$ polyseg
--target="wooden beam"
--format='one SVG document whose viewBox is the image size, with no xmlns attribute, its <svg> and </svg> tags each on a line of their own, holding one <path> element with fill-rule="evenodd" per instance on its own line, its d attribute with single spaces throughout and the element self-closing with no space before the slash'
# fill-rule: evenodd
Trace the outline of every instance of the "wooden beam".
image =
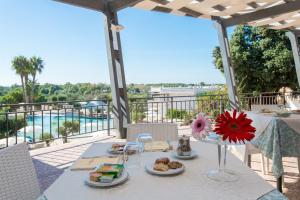
<svg viewBox="0 0 300 200">
<path fill-rule="evenodd" d="M 93 10 L 98 11 L 99 11 L 103 12 L 105 7 L 105 0 L 53 0 L 55 1 L 68 4 L 75 6 L 76 6 Z"/>
<path fill-rule="evenodd" d="M 223 25 L 227 27 L 242 24 L 246 24 L 246 23 L 254 21 L 259 20 L 270 17 L 277 16 L 283 14 L 300 10 L 300 1 L 292 1 L 294 2 L 289 2 L 275 6 L 274 6 L 260 10 L 242 15 L 241 15 L 227 19 L 223 19 Z"/>
<path fill-rule="evenodd" d="M 112 0 L 108 2 L 109 8 L 113 11 L 118 11 L 126 8 L 129 7 L 133 6 L 138 3 L 144 0 Z"/>
</svg>

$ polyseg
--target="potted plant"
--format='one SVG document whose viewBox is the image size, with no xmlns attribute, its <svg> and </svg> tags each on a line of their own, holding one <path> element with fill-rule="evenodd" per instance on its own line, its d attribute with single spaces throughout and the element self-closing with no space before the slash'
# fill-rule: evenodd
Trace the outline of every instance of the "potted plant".
<svg viewBox="0 0 300 200">
<path fill-rule="evenodd" d="M 61 135 L 63 139 L 63 143 L 67 143 L 67 138 L 70 133 L 78 132 L 79 130 L 79 122 L 77 121 L 68 121 L 64 122 L 62 127 L 59 127 L 58 131 L 60 135 Z"/>
<path fill-rule="evenodd" d="M 53 139 L 53 136 L 49 133 L 45 133 L 42 135 L 40 135 L 40 140 L 45 142 L 47 147 L 51 146 L 50 145 L 50 143 Z"/>
</svg>

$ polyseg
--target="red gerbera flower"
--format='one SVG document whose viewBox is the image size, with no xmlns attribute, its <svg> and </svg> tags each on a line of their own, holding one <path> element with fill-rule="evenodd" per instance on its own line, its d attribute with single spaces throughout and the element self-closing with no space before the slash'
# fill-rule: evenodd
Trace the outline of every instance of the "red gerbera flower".
<svg viewBox="0 0 300 200">
<path fill-rule="evenodd" d="M 223 136 L 223 141 L 227 139 L 228 137 L 229 141 L 229 142 L 233 141 L 236 143 L 237 141 L 241 141 L 245 143 L 245 140 L 249 141 L 254 138 L 254 134 L 256 130 L 252 125 L 251 127 L 252 120 L 248 118 L 246 114 L 242 112 L 237 116 L 237 111 L 235 110 L 234 109 L 232 117 L 228 111 L 224 113 L 219 115 L 216 120 L 216 123 L 214 131 L 218 134 Z"/>
</svg>

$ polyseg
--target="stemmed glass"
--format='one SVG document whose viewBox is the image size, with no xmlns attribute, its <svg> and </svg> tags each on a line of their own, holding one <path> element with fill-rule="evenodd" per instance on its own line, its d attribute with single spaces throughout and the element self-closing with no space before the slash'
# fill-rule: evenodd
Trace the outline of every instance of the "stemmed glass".
<svg viewBox="0 0 300 200">
<path fill-rule="evenodd" d="M 148 147 L 147 149 L 148 151 L 152 151 L 153 149 L 153 138 L 151 133 L 141 133 L 137 135 L 136 141 L 141 145 L 142 151 L 142 152 L 146 150 L 146 146 Z"/>
<path fill-rule="evenodd" d="M 137 142 L 127 142 L 124 148 L 123 153 L 123 162 L 126 166 L 128 168 L 139 168 L 141 165 L 141 145 Z M 132 155 L 130 161 L 131 162 L 128 162 L 129 158 L 129 155 Z"/>
<path fill-rule="evenodd" d="M 203 142 L 212 143 L 217 145 L 218 153 L 218 169 L 214 170 L 210 170 L 207 174 L 208 178 L 212 179 L 216 181 L 223 182 L 233 182 L 239 179 L 239 178 L 238 174 L 233 171 L 226 168 L 227 154 L 228 144 L 233 145 L 225 141 L 221 141 L 219 137 L 214 133 L 211 133 L 210 136 L 209 136 L 202 140 Z"/>
</svg>

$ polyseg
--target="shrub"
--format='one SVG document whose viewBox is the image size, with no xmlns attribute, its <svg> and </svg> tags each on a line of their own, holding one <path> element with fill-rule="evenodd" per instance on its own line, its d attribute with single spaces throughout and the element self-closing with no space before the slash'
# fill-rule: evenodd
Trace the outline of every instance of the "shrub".
<svg viewBox="0 0 300 200">
<path fill-rule="evenodd" d="M 40 135 L 40 140 L 45 142 L 47 146 L 49 146 L 51 141 L 53 140 L 53 136 L 49 133 L 45 133 L 42 135 Z"/>
<path fill-rule="evenodd" d="M 167 111 L 167 118 L 172 119 L 183 119 L 188 115 L 187 111 L 183 110 L 169 109 Z"/>
<path fill-rule="evenodd" d="M 24 117 L 22 116 L 23 117 L 18 116 L 16 120 L 15 117 L 8 117 L 8 120 L 6 120 L 6 116 L 4 115 L 0 115 L 0 139 L 5 138 L 6 136 L 7 130 L 10 137 L 16 134 L 16 131 L 26 126 L 27 124 L 25 120 L 24 122 Z"/>
<path fill-rule="evenodd" d="M 146 116 L 143 112 L 141 112 L 135 111 L 137 112 L 133 113 L 132 117 L 132 121 L 135 122 L 142 122 L 143 120 Z"/>
<path fill-rule="evenodd" d="M 67 136 L 71 133 L 78 132 L 80 128 L 79 122 L 77 121 L 71 122 L 73 121 L 67 121 L 65 122 L 64 122 L 62 127 L 59 127 L 58 132 L 63 138 L 63 142 L 66 143 L 67 141 Z"/>
</svg>

